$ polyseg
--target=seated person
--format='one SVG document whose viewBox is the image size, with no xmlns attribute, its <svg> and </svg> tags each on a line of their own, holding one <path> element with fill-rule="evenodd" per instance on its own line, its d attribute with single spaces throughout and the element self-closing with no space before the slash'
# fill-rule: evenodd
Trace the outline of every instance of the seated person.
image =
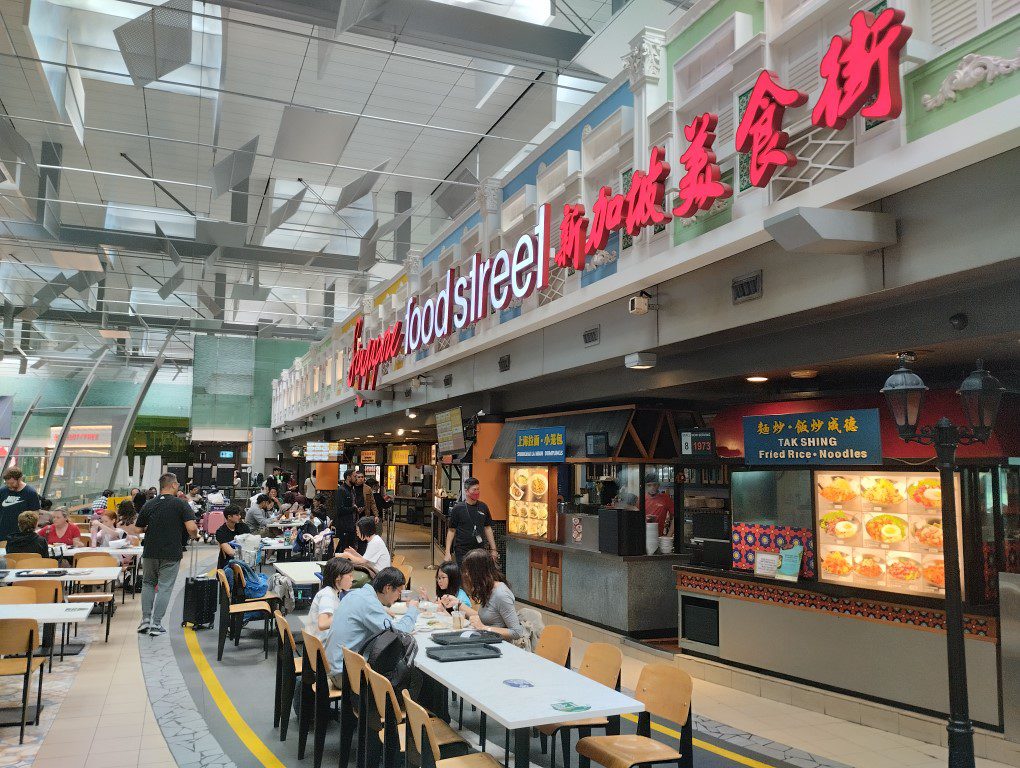
<svg viewBox="0 0 1020 768">
<path fill-rule="evenodd" d="M 470 599 L 462 587 L 462 577 L 460 568 L 455 561 L 443 561 L 436 569 L 435 588 L 436 601 L 442 605 L 444 596 L 452 596 L 461 604 L 470 606 Z M 425 587 L 420 587 L 419 593 L 424 601 L 426 598 Z"/>
<path fill-rule="evenodd" d="M 489 553 L 481 548 L 466 553 L 461 565 L 465 590 L 478 609 L 463 605 L 458 606 L 475 629 L 492 631 L 510 642 L 521 640 L 525 635 L 525 630 L 520 621 L 515 605 L 515 598 L 506 581 L 506 577 L 500 572 Z M 449 609 L 456 607 L 457 599 L 452 594 L 442 597 L 442 604 Z"/>
<path fill-rule="evenodd" d="M 279 516 L 281 520 L 288 520 L 300 512 L 301 508 L 300 504 L 297 502 L 295 494 L 287 491 L 284 495 L 282 503 L 280 507 L 280 514 Z"/>
<path fill-rule="evenodd" d="M 382 538 L 377 533 L 376 518 L 367 516 L 359 519 L 356 524 L 356 532 L 359 540 L 365 543 L 365 550 L 364 555 L 359 554 L 353 547 L 349 547 L 337 556 L 349 559 L 356 565 L 368 566 L 377 573 L 391 566 L 391 557 Z"/>
<path fill-rule="evenodd" d="M 45 526 L 52 523 L 52 515 L 53 501 L 50 499 L 40 497 L 39 524 L 41 526 Z"/>
<path fill-rule="evenodd" d="M 117 540 L 126 536 L 125 532 L 117 527 L 118 513 L 113 510 L 104 510 L 98 520 L 93 520 L 91 524 L 91 533 L 92 545 L 98 547 L 103 547 L 108 546 L 111 541 Z"/>
<path fill-rule="evenodd" d="M 331 625 L 333 616 L 341 601 L 351 590 L 354 580 L 354 564 L 345 558 L 335 557 L 326 562 L 322 569 L 322 586 L 313 598 L 308 616 L 308 624 L 312 629 L 313 634 L 322 639 Z"/>
<path fill-rule="evenodd" d="M 125 535 L 135 543 L 138 541 L 138 536 L 141 531 L 135 524 L 137 516 L 132 499 L 125 499 L 120 502 L 117 512 L 116 524 L 116 528 L 124 532 Z"/>
<path fill-rule="evenodd" d="M 389 567 L 380 571 L 371 582 L 358 589 L 352 591 L 340 602 L 324 641 L 324 646 L 331 670 L 331 680 L 338 688 L 342 686 L 343 658 L 343 647 L 360 651 L 365 642 L 386 628 L 392 628 L 409 633 L 413 630 L 418 616 L 418 600 L 409 601 L 405 615 L 396 621 L 386 609 L 398 601 L 406 581 L 403 575 L 397 568 Z"/>
<path fill-rule="evenodd" d="M 236 536 L 251 533 L 250 529 L 246 523 L 241 521 L 242 510 L 238 505 L 230 504 L 224 510 L 224 524 L 217 529 L 214 535 L 219 547 L 219 554 L 217 564 L 217 569 L 223 569 L 228 561 L 236 557 L 238 553 L 232 545 Z"/>
<path fill-rule="evenodd" d="M 49 545 L 63 545 L 74 548 L 76 539 L 82 535 L 78 526 L 69 520 L 66 508 L 60 507 L 52 511 L 51 523 L 40 529 L 39 534 L 46 540 Z"/>
<path fill-rule="evenodd" d="M 45 558 L 49 555 L 48 542 L 36 532 L 38 520 L 38 514 L 34 511 L 25 511 L 19 515 L 17 521 L 19 530 L 8 537 L 6 548 L 7 554 L 33 553 Z"/>
<path fill-rule="evenodd" d="M 251 532 L 260 532 L 266 528 L 271 518 L 271 511 L 274 507 L 272 500 L 267 494 L 259 494 L 253 501 L 252 505 L 248 509 L 244 521 Z"/>
</svg>

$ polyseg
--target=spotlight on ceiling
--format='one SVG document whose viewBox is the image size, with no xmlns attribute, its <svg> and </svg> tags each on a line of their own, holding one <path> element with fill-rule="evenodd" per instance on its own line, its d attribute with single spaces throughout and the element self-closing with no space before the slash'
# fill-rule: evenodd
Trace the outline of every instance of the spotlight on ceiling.
<svg viewBox="0 0 1020 768">
<path fill-rule="evenodd" d="M 763 383 L 768 381 L 768 377 L 756 375 L 757 376 L 750 376 L 746 378 L 746 382 L 747 381 L 751 383 Z"/>
<path fill-rule="evenodd" d="M 657 357 L 655 353 L 633 353 L 626 356 L 624 361 L 625 367 L 630 369 L 643 370 L 655 367 L 657 363 Z"/>
<path fill-rule="evenodd" d="M 299 457 L 301 453 L 300 449 L 296 448 L 291 451 L 291 455 L 294 459 Z"/>
<path fill-rule="evenodd" d="M 399 436 L 403 436 L 405 432 L 405 428 L 398 428 L 397 431 L 397 435 Z"/>
<path fill-rule="evenodd" d="M 405 412 L 407 417 L 411 419 L 417 418 L 418 414 L 416 410 L 412 408 L 408 408 Z"/>
</svg>

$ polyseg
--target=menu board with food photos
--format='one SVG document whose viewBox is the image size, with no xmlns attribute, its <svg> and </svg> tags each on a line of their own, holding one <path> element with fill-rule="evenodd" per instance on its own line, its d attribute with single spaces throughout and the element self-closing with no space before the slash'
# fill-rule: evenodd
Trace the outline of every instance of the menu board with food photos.
<svg viewBox="0 0 1020 768">
<path fill-rule="evenodd" d="M 814 474 L 820 580 L 876 590 L 937 596 L 944 595 L 945 583 L 941 505 L 943 491 L 938 473 L 853 471 Z M 960 490 L 958 476 L 951 491 L 955 494 L 958 530 L 960 530 Z"/>
<path fill-rule="evenodd" d="M 550 499 L 555 499 L 555 488 L 551 488 L 550 471 L 549 467 L 537 466 L 511 465 L 509 474 L 508 534 L 530 537 L 546 540 L 550 538 L 550 528 L 555 526 L 555 515 L 550 513 Z"/>
</svg>

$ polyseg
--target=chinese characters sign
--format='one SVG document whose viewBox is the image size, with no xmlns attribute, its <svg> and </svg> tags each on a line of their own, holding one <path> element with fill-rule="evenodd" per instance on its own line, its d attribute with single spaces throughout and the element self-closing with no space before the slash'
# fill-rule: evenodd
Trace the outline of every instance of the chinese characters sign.
<svg viewBox="0 0 1020 768">
<path fill-rule="evenodd" d="M 743 417 L 745 463 L 751 465 L 880 465 L 882 459 L 878 409 L 854 410 Z"/>
<path fill-rule="evenodd" d="M 564 463 L 566 458 L 565 454 L 566 444 L 565 427 L 518 429 L 515 453 L 517 463 Z"/>
</svg>

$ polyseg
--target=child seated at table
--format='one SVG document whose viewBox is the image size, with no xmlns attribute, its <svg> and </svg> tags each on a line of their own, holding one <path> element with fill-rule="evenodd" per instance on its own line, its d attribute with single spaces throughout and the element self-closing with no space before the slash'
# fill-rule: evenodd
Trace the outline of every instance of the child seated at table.
<svg viewBox="0 0 1020 768">
<path fill-rule="evenodd" d="M 437 567 L 435 581 L 435 602 L 439 603 L 441 607 L 446 608 L 443 604 L 443 598 L 448 595 L 457 600 L 459 604 L 470 606 L 470 599 L 462 587 L 462 578 L 460 569 L 455 561 L 444 561 Z M 427 593 L 424 587 L 419 587 L 419 593 L 423 601 L 428 599 Z M 446 602 L 450 603 L 449 598 Z"/>
<path fill-rule="evenodd" d="M 34 553 L 44 558 L 49 556 L 48 542 L 36 532 L 39 516 L 35 511 L 25 511 L 19 515 L 17 520 L 19 531 L 8 536 L 6 547 L 7 554 Z"/>
</svg>

